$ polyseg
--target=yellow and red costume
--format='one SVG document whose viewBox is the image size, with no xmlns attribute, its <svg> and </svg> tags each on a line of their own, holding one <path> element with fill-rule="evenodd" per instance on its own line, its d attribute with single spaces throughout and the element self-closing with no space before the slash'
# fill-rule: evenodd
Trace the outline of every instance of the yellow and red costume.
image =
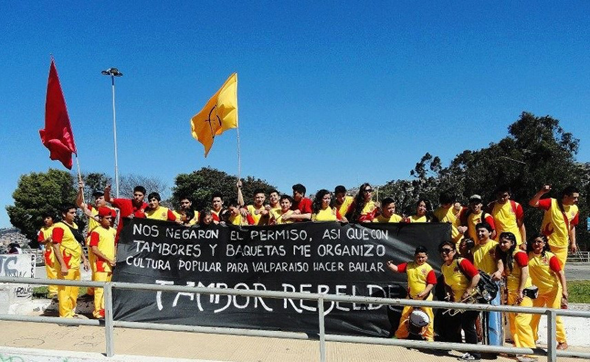
<svg viewBox="0 0 590 362">
<path fill-rule="evenodd" d="M 495 241 L 499 241 L 499 235 L 503 232 L 510 232 L 514 234 L 516 238 L 517 246 L 518 248 L 523 242 L 519 224 L 522 224 L 524 217 L 523 207 L 518 203 L 512 200 L 509 200 L 503 204 L 501 204 L 496 201 L 488 205 L 489 211 L 494 220 L 496 231 Z"/>
<path fill-rule="evenodd" d="M 100 226 L 92 231 L 89 236 L 89 243 L 90 247 L 96 246 L 102 254 L 111 260 L 115 260 L 115 244 L 116 230 L 112 227 L 107 228 Z M 96 255 L 92 267 L 95 271 L 95 281 L 107 282 L 111 280 L 112 274 L 112 268 L 109 262 Z M 96 288 L 94 294 L 94 309 L 93 314 L 95 318 L 104 318 L 104 301 L 103 288 Z"/>
<path fill-rule="evenodd" d="M 532 315 L 527 313 L 508 313 L 508 318 L 511 334 L 516 347 L 525 347 L 536 348 L 531 325 Z M 522 274 L 522 269 L 528 266 L 528 259 L 527 255 L 524 251 L 516 249 L 513 254 L 513 267 L 511 271 L 508 266 L 504 265 L 504 273 L 507 278 L 508 300 L 508 305 L 517 305 L 517 300 L 519 296 L 518 291 L 520 285 Z M 519 306 L 524 307 L 533 307 L 533 300 L 525 295 Z M 532 287 L 532 282 L 530 276 L 528 276 L 524 284 L 524 288 Z"/>
<path fill-rule="evenodd" d="M 418 294 L 424 291 L 429 284 L 436 285 L 436 276 L 431 266 L 427 263 L 420 265 L 414 262 L 410 262 L 397 265 L 398 272 L 407 274 L 408 290 L 408 298 L 415 299 Z M 405 306 L 402 312 L 399 326 L 395 333 L 395 337 L 403 339 L 409 337 L 409 329 L 408 320 L 415 307 Z M 429 317 L 430 322 L 426 327 L 422 335 L 427 341 L 434 341 L 434 316 L 431 308 L 425 307 L 420 307 Z M 419 300 L 426 300 L 430 301 L 434 298 L 431 292 L 427 297 Z"/>
<path fill-rule="evenodd" d="M 67 274 L 63 274 L 60 267 L 58 271 L 58 279 L 69 280 L 80 280 L 80 266 L 82 255 L 82 249 L 80 244 L 76 239 L 72 231 L 68 225 L 63 222 L 59 222 L 54 225 L 52 232 L 52 242 L 59 246 L 59 251 L 68 270 Z M 79 287 L 73 286 L 58 286 L 59 316 L 66 318 L 70 318 L 75 315 L 75 311 L 79 289 Z M 71 229 L 78 230 L 78 226 L 73 224 Z"/>
<path fill-rule="evenodd" d="M 378 216 L 373 219 L 372 222 L 377 223 L 399 223 L 403 221 L 403 219 L 400 215 L 394 214 L 392 214 L 392 216 L 388 218 L 381 215 Z"/>
<path fill-rule="evenodd" d="M 176 221 L 176 217 L 173 212 L 169 209 L 165 207 L 161 206 L 159 206 L 155 209 L 149 209 L 149 208 L 145 210 L 145 215 L 147 219 L 159 220 L 164 221 Z"/>
<path fill-rule="evenodd" d="M 340 212 L 335 208 L 331 208 L 327 207 L 329 208 L 323 209 L 321 210 L 317 213 L 312 214 L 311 219 L 313 221 L 319 222 L 334 221 L 342 220 L 342 218 Z"/>
<path fill-rule="evenodd" d="M 553 253 L 546 251 L 544 255 L 536 255 L 532 252 L 529 252 L 528 257 L 529 273 L 533 284 L 539 288 L 539 293 L 537 298 L 533 300 L 533 307 L 545 307 L 558 309 L 561 308 L 562 291 L 562 287 L 556 273 L 558 273 L 562 270 L 561 265 L 558 259 Z M 557 315 L 556 322 L 556 339 L 558 343 L 566 343 L 566 334 L 562 318 Z M 535 314 L 532 317 L 532 328 L 533 336 L 538 337 L 538 328 L 541 315 Z"/>
<path fill-rule="evenodd" d="M 548 239 L 548 243 L 552 251 L 557 257 L 561 263 L 563 268 L 566 262 L 569 243 L 569 237 L 570 231 L 579 223 L 579 210 L 577 205 L 562 205 L 561 209 L 558 202 L 555 198 L 547 198 L 538 201 L 538 207 L 545 211 L 541 227 L 541 231 Z"/>
<path fill-rule="evenodd" d="M 59 264 L 56 259 L 53 249 L 53 242 L 48 242 L 44 244 L 44 256 L 46 275 L 48 279 L 57 279 L 59 270 Z M 52 231 L 54 226 L 53 225 L 49 227 L 43 226 L 38 233 L 38 241 L 43 242 L 52 235 Z M 48 285 L 48 296 L 51 298 L 58 296 L 58 285 Z"/>
</svg>

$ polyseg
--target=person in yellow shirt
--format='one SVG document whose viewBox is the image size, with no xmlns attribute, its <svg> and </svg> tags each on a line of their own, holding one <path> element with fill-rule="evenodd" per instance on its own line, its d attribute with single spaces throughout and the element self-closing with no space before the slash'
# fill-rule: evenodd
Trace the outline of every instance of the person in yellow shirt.
<svg viewBox="0 0 590 362">
<path fill-rule="evenodd" d="M 454 207 L 455 197 L 448 193 L 443 192 L 439 197 L 439 201 L 440 205 L 434 212 L 434 217 L 438 222 L 443 223 L 447 223 L 451 224 L 451 237 L 454 242 L 458 245 L 460 240 L 463 238 L 463 234 L 457 228 L 459 225 L 458 220 L 456 215 L 456 211 Z"/>
<path fill-rule="evenodd" d="M 381 203 L 381 214 L 373 219 L 373 222 L 378 223 L 397 223 L 402 222 L 403 218 L 399 215 L 395 214 L 396 206 L 395 202 L 392 197 L 388 197 L 383 199 Z"/>
<path fill-rule="evenodd" d="M 266 205 L 266 209 L 270 212 L 274 211 L 272 210 L 279 211 L 281 210 L 280 201 L 280 195 L 278 191 L 274 189 L 270 191 L 269 196 L 269 203 L 270 204 Z"/>
<path fill-rule="evenodd" d="M 88 234 L 100 225 L 98 217 L 98 209 L 101 207 L 107 207 L 107 204 L 104 193 L 101 191 L 95 190 L 92 195 L 94 199 L 94 205 L 85 203 L 84 200 L 84 183 L 79 180 L 78 187 L 78 192 L 76 198 L 76 204 L 88 218 Z M 95 282 L 94 257 L 91 249 L 86 239 L 86 245 L 88 248 L 88 258 L 91 269 L 91 280 Z M 88 287 L 85 295 L 81 297 L 82 299 L 91 300 L 94 294 L 94 288 Z"/>
<path fill-rule="evenodd" d="M 525 290 L 533 285 L 529 275 L 528 258 L 526 252 L 519 249 L 516 244 L 516 236 L 510 232 L 504 232 L 500 235 L 496 255 L 498 263 L 498 269 L 502 269 L 507 281 L 507 287 L 508 293 L 507 304 L 516 306 L 527 307 L 533 307 L 533 301 Z M 508 320 L 515 347 L 536 348 L 531 325 L 532 315 L 527 313 L 508 313 Z M 531 358 L 528 356 L 518 356 L 519 360 L 526 361 Z"/>
<path fill-rule="evenodd" d="M 389 260 L 386 264 L 389 270 L 396 273 L 407 273 L 408 293 L 407 297 L 410 299 L 431 301 L 433 298 L 431 291 L 437 282 L 433 268 L 427 262 L 428 258 L 427 249 L 423 246 L 418 246 L 415 250 L 414 257 L 414 261 L 395 265 L 393 261 Z M 405 306 L 402 313 L 399 325 L 395 333 L 396 338 L 404 339 L 409 337 L 409 318 L 415 307 Z M 434 341 L 434 316 L 431 308 L 425 307 L 419 308 L 429 316 L 429 323 L 424 329 L 421 334 L 424 339 L 430 342 Z"/>
<path fill-rule="evenodd" d="M 375 216 L 377 209 L 375 202 L 372 199 L 373 189 L 369 183 L 363 183 L 360 187 L 358 192 L 350 206 L 345 216 L 348 221 L 357 223 L 366 222 L 371 222 Z"/>
<path fill-rule="evenodd" d="M 338 221 L 343 219 L 336 207 L 332 207 L 332 199 L 331 195 L 329 191 L 325 189 L 320 189 L 316 194 L 312 206 L 312 213 L 311 220 L 315 222 Z"/>
<path fill-rule="evenodd" d="M 291 208 L 293 204 L 293 200 L 291 196 L 287 195 L 282 195 L 280 198 L 280 202 L 281 210 L 277 211 L 278 210 L 271 210 L 271 217 L 270 224 L 272 225 L 287 224 L 292 224 L 295 220 L 289 217 L 295 212 Z"/>
<path fill-rule="evenodd" d="M 545 211 L 541 226 L 541 232 L 548 237 L 548 242 L 552 252 L 557 256 L 561 263 L 562 267 L 565 267 L 568 251 L 568 245 L 571 252 L 575 253 L 578 249 L 576 241 L 576 227 L 579 221 L 579 212 L 577 204 L 579 197 L 579 190 L 573 186 L 569 186 L 562 191 L 559 199 L 549 198 L 542 199 L 540 198 L 551 190 L 551 185 L 544 185 L 529 202 L 530 206 L 541 209 Z"/>
<path fill-rule="evenodd" d="M 54 224 L 53 214 L 45 213 L 43 217 L 44 226 L 39 230 L 37 242 L 44 246 L 44 255 L 45 267 L 47 279 L 57 279 L 59 269 L 55 255 L 53 251 L 53 246 L 51 237 Z M 53 298 L 57 297 L 58 289 L 58 285 L 48 285 L 48 297 Z"/>
<path fill-rule="evenodd" d="M 335 187 L 334 193 L 335 201 L 334 205 L 338 210 L 342 216 L 346 215 L 353 201 L 353 197 L 346 194 L 347 190 L 343 185 L 339 185 Z"/>
<path fill-rule="evenodd" d="M 476 225 L 476 230 L 478 238 L 478 243 L 474 246 L 472 250 L 474 265 L 479 269 L 490 275 L 494 274 L 497 270 L 497 264 L 495 256 L 496 246 L 499 244 L 494 240 L 490 238 L 492 230 L 491 226 L 484 222 L 483 222 Z"/>
<path fill-rule="evenodd" d="M 270 216 L 269 211 L 264 204 L 266 197 L 262 189 L 256 189 L 254 192 L 254 203 L 246 206 L 246 210 L 251 216 L 254 220 L 254 225 L 267 225 L 269 221 Z M 242 212 L 242 216 L 246 215 Z"/>
<path fill-rule="evenodd" d="M 487 222 L 492 228 L 492 238 L 494 239 L 496 235 L 495 230 L 494 218 L 483 210 L 483 202 L 480 195 L 474 194 L 469 199 L 469 206 L 461 211 L 459 218 L 459 225 L 458 230 L 464 234 L 467 233 L 468 236 L 477 242 L 478 239 L 475 227 L 478 223 Z"/>
<path fill-rule="evenodd" d="M 89 267 L 88 262 L 82 250 L 81 245 L 84 241 L 83 237 L 74 221 L 76 216 L 76 207 L 72 205 L 66 205 L 62 210 L 62 220 L 54 225 L 51 236 L 55 255 L 60 267 L 58 274 L 58 279 L 67 280 L 80 280 L 80 265 L 82 259 L 86 271 Z M 76 316 L 75 311 L 79 289 L 79 287 L 59 285 L 58 288 L 59 316 L 65 318 L 72 318 Z"/>
<path fill-rule="evenodd" d="M 89 244 L 95 257 L 95 262 L 94 270 L 96 270 L 95 277 L 95 281 L 106 282 L 111 280 L 113 267 L 116 265 L 115 252 L 115 243 L 116 229 L 111 227 L 112 217 L 110 208 L 102 207 L 98 211 L 98 215 L 100 222 L 100 226 L 94 229 L 89 236 Z M 96 319 L 105 317 L 103 288 L 96 288 L 94 295 L 94 308 L 93 315 Z"/>
<path fill-rule="evenodd" d="M 527 248 L 529 263 L 529 270 L 531 278 L 533 284 L 539 288 L 539 294 L 537 298 L 533 300 L 533 307 L 544 307 L 558 309 L 563 305 L 567 306 L 567 302 L 568 294 L 565 274 L 557 257 L 551 252 L 545 235 L 539 234 L 528 241 Z M 557 316 L 556 321 L 556 339 L 558 343 L 557 349 L 564 350 L 568 348 L 565 330 L 562 317 Z M 532 320 L 532 327 L 534 339 L 538 338 L 538 328 L 541 316 L 533 313 Z"/>
<path fill-rule="evenodd" d="M 446 299 L 452 302 L 461 302 L 473 296 L 480 278 L 477 268 L 468 260 L 458 256 L 455 243 L 449 240 L 440 243 L 438 248 L 443 262 L 441 269 L 445 285 L 448 286 L 449 292 Z M 477 319 L 480 314 L 476 311 L 464 311 L 451 316 L 447 320 L 446 332 L 449 342 L 462 343 L 461 330 L 463 330 L 465 337 L 465 342 L 471 344 L 477 344 L 478 340 L 475 325 Z M 482 356 L 477 352 L 466 352 L 460 358 L 460 360 L 479 360 Z"/>
<path fill-rule="evenodd" d="M 160 205 L 161 198 L 158 192 L 153 192 L 148 195 L 148 207 L 145 211 L 146 218 L 150 219 L 166 221 L 176 221 L 176 217 L 173 212 L 169 209 Z"/>
<path fill-rule="evenodd" d="M 496 240 L 501 232 L 511 232 L 517 237 L 517 246 L 523 250 L 527 249 L 524 241 L 526 241 L 526 230 L 524 222 L 524 212 L 522 206 L 517 202 L 511 199 L 511 191 L 507 184 L 499 187 L 495 190 L 496 200 L 488 204 L 487 211 L 493 216 L 496 232 Z"/>
<path fill-rule="evenodd" d="M 416 213 L 406 218 L 405 222 L 412 223 L 417 223 L 432 222 L 432 215 L 428 214 L 431 209 L 431 206 L 429 201 L 421 197 L 416 204 Z"/>
<path fill-rule="evenodd" d="M 495 255 L 498 243 L 491 238 L 492 227 L 485 222 L 476 225 L 476 230 L 478 237 L 478 244 L 472 248 L 473 262 L 475 267 L 491 276 L 494 281 L 498 284 L 502 276 L 503 270 L 498 270 L 498 264 Z M 490 312 L 482 312 L 482 325 L 487 329 L 487 333 L 483 334 L 488 338 L 483 343 L 489 345 L 503 345 L 504 341 L 502 312 L 492 311 Z M 501 293 L 497 293 L 496 297 L 490 301 L 490 305 L 501 305 Z M 498 289 L 501 287 L 498 285 Z"/>
<path fill-rule="evenodd" d="M 250 213 L 246 213 L 246 216 L 243 216 L 240 211 L 241 206 L 237 199 L 231 199 L 228 205 L 229 214 L 227 219 L 227 223 L 234 225 L 242 226 L 249 225 L 255 225 L 255 222 L 253 218 Z"/>
<path fill-rule="evenodd" d="M 182 196 L 179 201 L 179 207 L 178 211 L 173 211 L 174 214 L 178 223 L 185 226 L 192 226 L 198 223 L 199 217 L 199 212 L 192 209 L 192 203 L 188 197 Z"/>
</svg>

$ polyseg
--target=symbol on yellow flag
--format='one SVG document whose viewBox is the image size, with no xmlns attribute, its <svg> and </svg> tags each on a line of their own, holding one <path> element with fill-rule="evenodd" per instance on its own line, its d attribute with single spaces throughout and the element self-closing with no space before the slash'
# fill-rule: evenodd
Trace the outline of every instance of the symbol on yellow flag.
<svg viewBox="0 0 590 362">
<path fill-rule="evenodd" d="M 198 141 L 204 145 L 206 158 L 213 144 L 215 136 L 220 134 L 229 129 L 236 128 L 238 125 L 237 85 L 237 73 L 233 73 L 226 81 L 223 85 L 209 100 L 203 109 L 197 114 L 191 118 L 191 128 L 192 136 Z"/>
</svg>

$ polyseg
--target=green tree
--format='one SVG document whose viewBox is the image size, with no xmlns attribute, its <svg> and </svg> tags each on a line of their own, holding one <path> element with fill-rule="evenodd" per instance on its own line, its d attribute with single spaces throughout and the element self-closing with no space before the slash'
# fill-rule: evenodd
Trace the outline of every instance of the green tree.
<svg viewBox="0 0 590 362">
<path fill-rule="evenodd" d="M 508 127 L 508 135 L 497 143 L 491 143 L 489 147 L 474 151 L 466 150 L 455 157 L 448 167 L 442 167 L 439 158 L 427 153 L 410 173 L 415 179 L 410 181 L 404 180 L 389 181 L 384 187 L 385 191 L 394 195 L 400 204 L 399 209 L 406 208 L 420 196 L 425 196 L 432 201 L 437 201 L 441 192 L 450 192 L 464 202 L 473 194 L 480 194 L 485 201 L 493 201 L 495 188 L 500 185 L 508 185 L 512 190 L 512 198 L 523 204 L 525 211 L 525 223 L 530 234 L 539 229 L 543 213 L 527 206 L 530 199 L 544 183 L 551 184 L 553 188 L 550 197 L 559 197 L 559 191 L 570 185 L 576 185 L 582 193 L 579 204 L 581 218 L 577 231 L 579 244 L 588 250 L 590 238 L 587 228 L 586 218 L 590 197 L 590 165 L 576 162 L 575 158 L 579 145 L 579 140 L 559 126 L 559 121 L 549 116 L 537 117 L 530 113 L 523 112 L 517 121 Z"/>
<path fill-rule="evenodd" d="M 221 192 L 227 202 L 230 198 L 237 198 L 237 177 L 210 167 L 206 167 L 188 174 L 180 174 L 176 177 L 172 195 L 172 199 L 174 206 L 178 205 L 180 197 L 188 197 L 193 203 L 193 208 L 199 210 L 209 208 L 211 204 L 211 198 L 214 192 Z M 262 189 L 267 195 L 275 187 L 262 180 L 249 176 L 242 180 L 242 191 L 246 203 L 253 202 L 253 194 L 256 189 Z"/>
<path fill-rule="evenodd" d="M 6 207 L 11 224 L 17 228 L 32 241 L 32 245 L 36 245 L 36 238 L 37 232 L 43 224 L 42 214 L 47 213 L 61 217 L 60 208 L 66 204 L 74 204 L 76 193 L 74 186 L 74 177 L 70 173 L 63 171 L 54 169 L 50 169 L 45 173 L 33 173 L 22 175 L 19 180 L 18 185 L 13 194 L 14 204 Z"/>
</svg>

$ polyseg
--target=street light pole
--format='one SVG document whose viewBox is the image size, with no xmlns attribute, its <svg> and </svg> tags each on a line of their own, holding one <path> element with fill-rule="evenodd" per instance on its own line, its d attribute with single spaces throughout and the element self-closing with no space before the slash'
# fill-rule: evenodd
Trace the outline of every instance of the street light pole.
<svg viewBox="0 0 590 362">
<path fill-rule="evenodd" d="M 106 75 L 111 77 L 112 83 L 112 98 L 113 120 L 113 125 L 114 147 L 115 169 L 115 179 L 116 193 L 116 197 L 119 198 L 119 186 L 118 165 L 117 144 L 116 121 L 115 95 L 115 77 L 120 77 L 124 75 L 116 68 L 109 68 L 109 69 L 102 71 L 101 74 Z"/>
</svg>

